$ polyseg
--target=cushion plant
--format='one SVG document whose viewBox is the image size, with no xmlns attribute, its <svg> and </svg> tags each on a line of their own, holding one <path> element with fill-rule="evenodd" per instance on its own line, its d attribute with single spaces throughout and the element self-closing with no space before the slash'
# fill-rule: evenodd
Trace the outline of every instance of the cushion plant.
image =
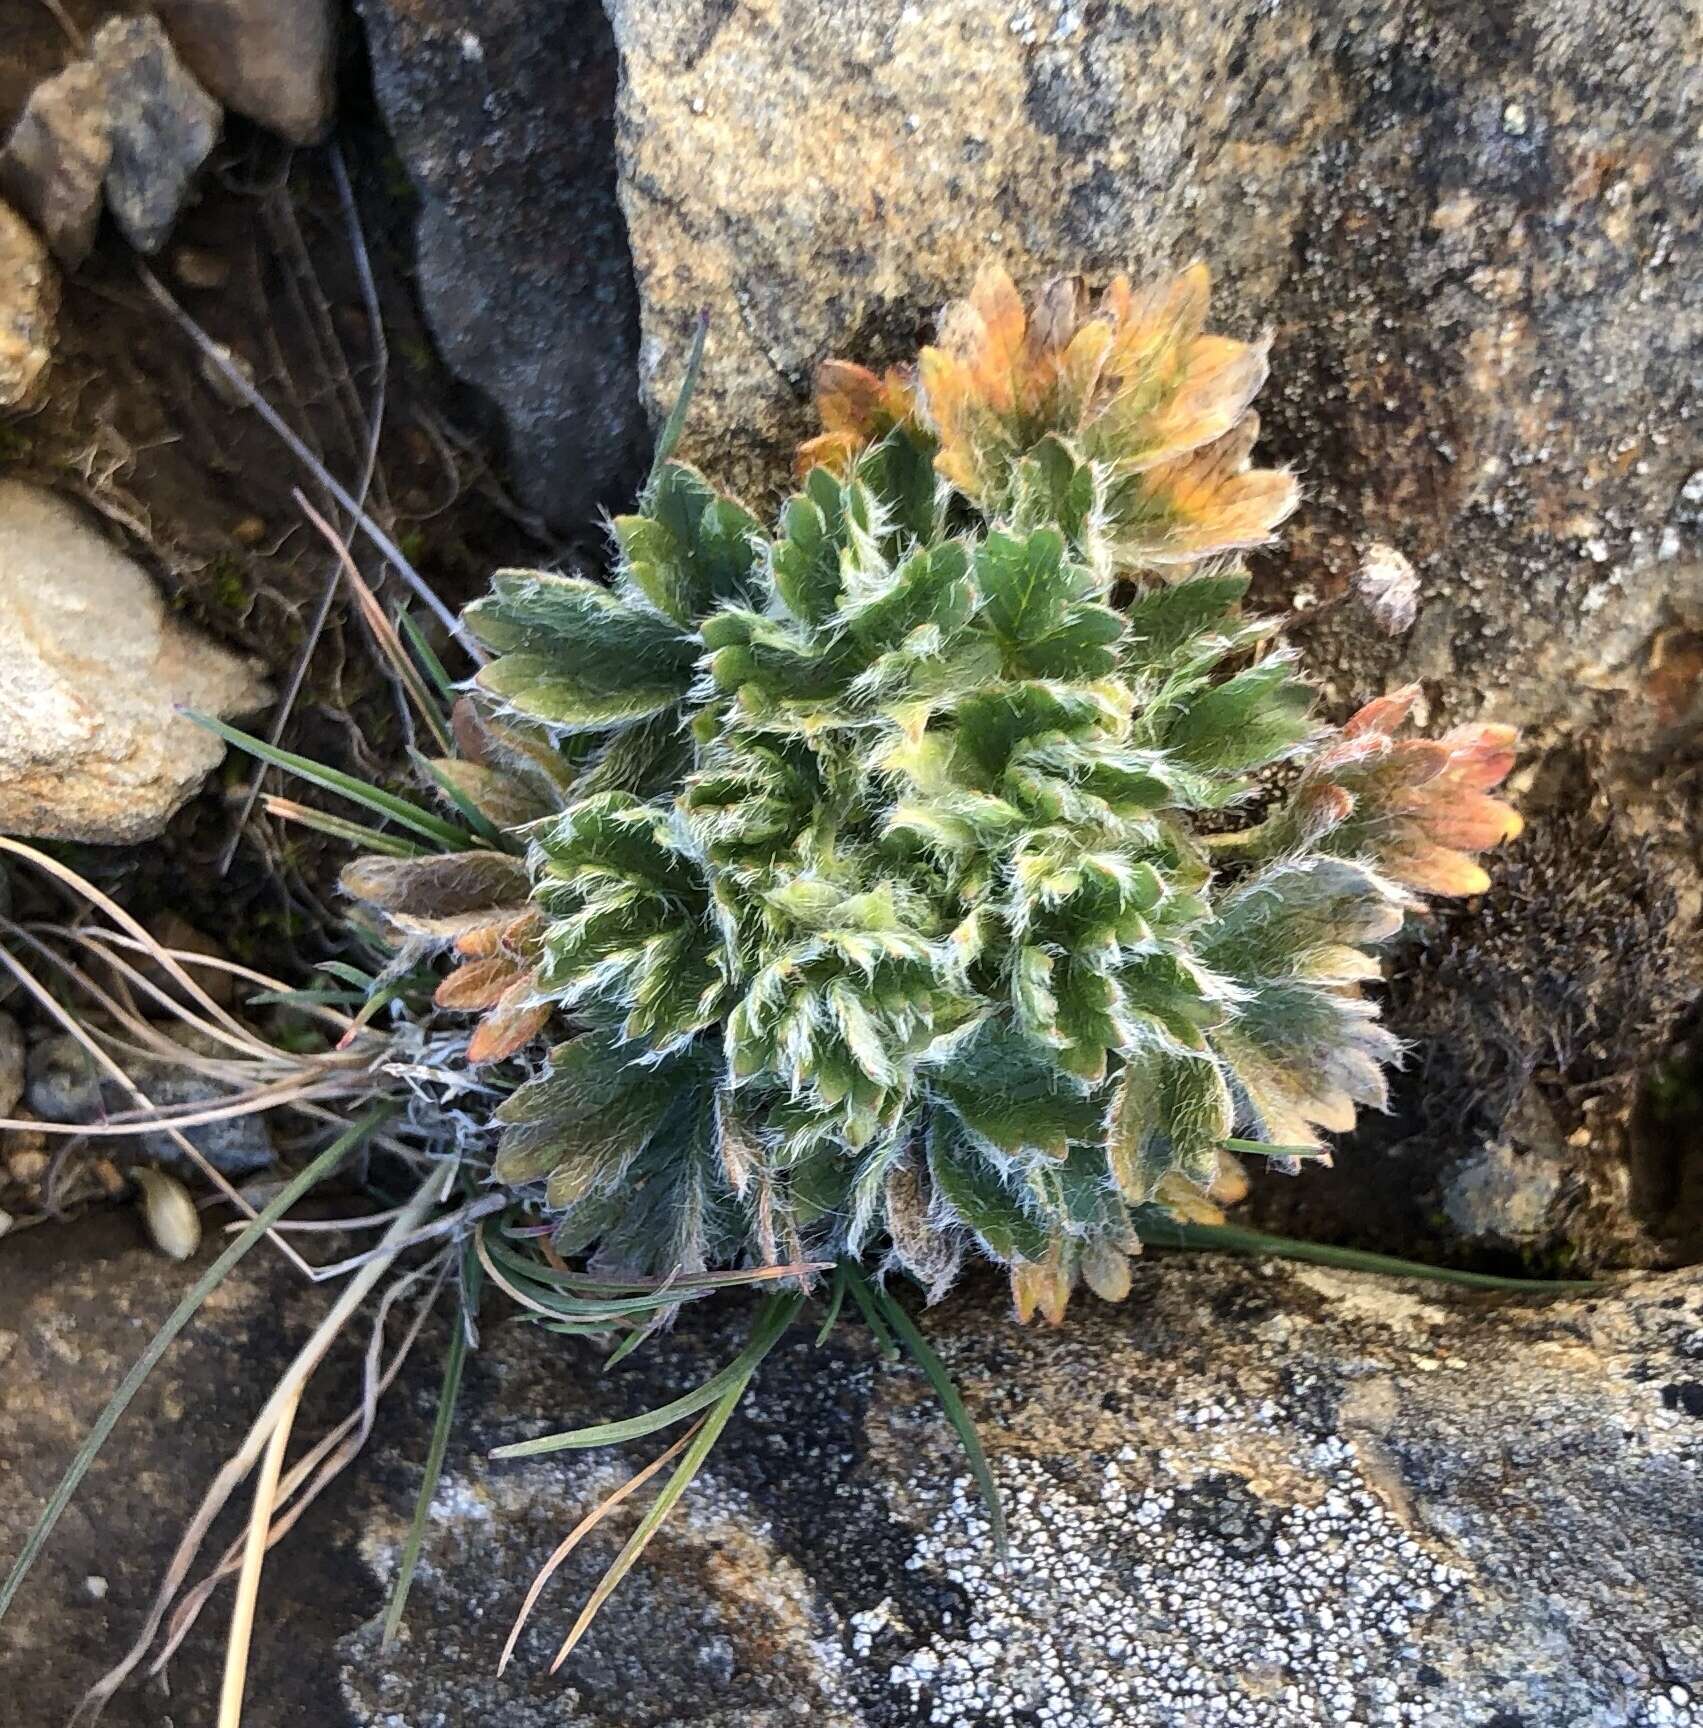
<svg viewBox="0 0 1703 1728">
<path fill-rule="evenodd" d="M 491 820 L 534 814 L 546 745 L 555 810 L 527 824 L 529 888 L 509 866 L 493 912 L 457 905 L 462 966 L 439 1001 L 492 1009 L 473 1055 L 505 1058 L 549 1023 L 559 1033 L 546 1065 L 503 1105 L 494 1173 L 551 1221 L 558 1250 L 629 1275 L 845 1259 L 901 1269 L 938 1295 L 970 1253 L 1008 1267 L 1019 1313 L 1059 1318 L 1077 1281 L 1114 1300 L 1127 1290 L 1137 1208 L 1213 1187 L 1231 1147 L 1296 1163 L 1386 1098 L 1385 1068 L 1399 1050 L 1363 989 L 1420 893 L 1473 894 L 1487 883 L 1472 854 L 1518 831 L 1519 817 L 1490 795 L 1514 760 L 1509 729 L 1475 724 L 1433 741 L 1397 738 L 1417 692 L 1405 689 L 1330 727 L 1270 620 L 1244 614 L 1243 552 L 1268 541 L 1298 500 L 1290 473 L 1250 466 L 1267 346 L 1205 333 L 1209 276 L 1199 264 L 1141 293 L 1120 277 L 1094 306 L 1073 279 L 1051 282 L 1028 311 L 1003 270 L 986 271 L 911 371 L 825 365 L 818 400 L 825 430 L 799 451 L 799 484 L 771 527 L 682 462 L 659 462 L 636 514 L 616 519 L 613 580 L 505 569 L 468 619 L 490 654 L 462 728 Z M 401 911 L 436 865 L 365 861 L 347 881 Z"/>
<path fill-rule="evenodd" d="M 635 513 L 614 521 L 613 579 L 506 569 L 468 614 L 482 666 L 458 696 L 415 631 L 409 655 L 350 566 L 369 618 L 441 754 L 421 762 L 445 813 L 231 731 L 213 729 L 383 819 L 374 829 L 279 798 L 268 809 L 370 848 L 345 870 L 352 944 L 377 939 L 388 958 L 330 969 L 345 991 L 272 992 L 341 1026 L 338 1048 L 309 1054 L 286 1095 L 371 1106 L 220 1256 L 116 1394 L 0 1589 L 2 1615 L 100 1445 L 169 1339 L 292 1200 L 356 1147 L 382 1144 L 417 1186 L 379 1246 L 318 1275 L 361 1269 L 204 1501 L 140 1640 L 89 1697 L 97 1705 L 141 1662 L 211 1518 L 264 1446 L 282 1455 L 296 1390 L 363 1293 L 394 1273 L 385 1306 L 432 1269 L 458 1293 L 438 1423 L 385 1627 L 399 1626 L 485 1282 L 561 1333 L 621 1337 L 619 1357 L 687 1302 L 735 1284 L 770 1288 L 745 1349 L 700 1387 L 645 1415 L 512 1444 L 507 1456 L 633 1440 L 698 1415 L 698 1423 L 575 1531 L 545 1566 L 517 1621 L 584 1530 L 664 1464 L 679 1460 L 569 1634 L 561 1662 L 702 1465 L 764 1358 L 830 1270 L 829 1325 L 848 1292 L 881 1338 L 895 1331 L 939 1389 L 1001 1530 L 993 1479 L 956 1392 L 914 1321 L 869 1272 L 901 1272 L 938 1297 L 972 1256 L 1007 1269 L 1019 1318 L 1061 1319 L 1077 1284 L 1119 1300 L 1143 1232 L 1174 1240 L 1237 1184 L 1236 1153 L 1262 1154 L 1293 1170 L 1385 1097 L 1398 1048 L 1364 990 L 1422 895 L 1475 895 L 1489 884 L 1474 855 L 1520 830 L 1494 793 L 1515 759 L 1511 729 L 1478 723 L 1432 739 L 1400 735 L 1419 693 L 1400 689 L 1329 725 L 1272 620 L 1246 614 L 1243 554 L 1270 541 L 1298 500 L 1292 475 L 1251 465 L 1267 346 L 1205 333 L 1209 278 L 1199 265 L 1139 293 L 1120 277 L 1094 305 L 1073 279 L 1051 282 L 1027 309 L 1004 271 L 988 269 L 910 369 L 825 365 L 817 396 L 824 430 L 799 451 L 798 483 L 771 526 L 672 455 L 679 409 Z M 239 1590 L 251 1604 L 274 1500 L 258 1499 Z M 1213 1225 L 1225 1246 L 1304 1248 Z M 268 1081 L 283 1057 L 250 1039 Z"/>
</svg>

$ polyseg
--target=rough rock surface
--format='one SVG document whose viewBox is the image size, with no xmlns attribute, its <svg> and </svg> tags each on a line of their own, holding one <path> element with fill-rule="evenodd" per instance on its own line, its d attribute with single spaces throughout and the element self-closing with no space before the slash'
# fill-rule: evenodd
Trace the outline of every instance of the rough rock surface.
<svg viewBox="0 0 1703 1728">
<path fill-rule="evenodd" d="M 107 206 L 124 238 L 144 254 L 157 250 L 168 237 L 197 172 L 218 138 L 223 110 L 184 67 L 159 21 L 151 17 L 109 19 L 92 39 L 91 54 L 104 79 L 112 155 L 105 179 Z"/>
<path fill-rule="evenodd" d="M 137 1107 L 131 1090 L 99 1069 L 80 1041 L 68 1034 L 44 1039 L 29 1049 L 26 1102 L 37 1119 L 57 1123 L 92 1124 Z M 184 1130 L 184 1137 L 218 1170 L 232 1179 L 249 1176 L 272 1165 L 274 1156 L 264 1116 L 249 1114 Z M 152 1106 L 163 1108 L 222 1103 L 232 1089 L 176 1063 L 143 1056 L 124 1061 L 126 1074 Z M 187 1176 L 195 1175 L 194 1161 L 165 1133 L 102 1140 L 100 1150 L 122 1168 L 134 1163 L 160 1164 Z M 189 1032 L 178 1040 L 199 1056 L 217 1056 L 229 1049 L 214 1039 Z"/>
<path fill-rule="evenodd" d="M 100 534 L 76 507 L 46 491 L 21 482 L 0 480 L 0 832 L 124 844 L 154 835 L 223 755 L 223 745 L 175 711 L 178 704 L 225 717 L 252 712 L 270 699 L 248 664 L 170 619 L 146 572 Z"/>
<path fill-rule="evenodd" d="M 227 107 L 302 145 L 316 142 L 326 133 L 333 113 L 337 18 L 333 0 L 153 0 L 153 8 L 166 26 L 185 63 L 205 87 Z"/>
<path fill-rule="evenodd" d="M 612 112 L 617 65 L 608 25 L 593 0 L 360 0 L 381 108 L 421 202 L 417 234 L 419 289 L 425 311 L 449 368 L 488 397 L 503 418 L 511 478 L 523 501 L 557 529 L 581 528 L 604 506 L 622 508 L 643 472 L 647 436 L 634 385 L 638 338 L 635 289 L 615 191 Z"/>
<path fill-rule="evenodd" d="M 4 202 L 0 202 L 0 408 L 21 403 L 28 396 L 49 361 L 59 302 L 59 277 L 46 247 L 25 221 Z"/>
<path fill-rule="evenodd" d="M 1671 1728 L 1703 1719 L 1703 1598 L 1694 1558 L 1703 1535 L 1703 1388 L 1695 1357 L 1703 1289 L 1696 1273 L 1636 1279 L 1585 1299 L 1509 1300 L 1270 1264 L 1168 1257 L 1143 1264 L 1125 1308 L 1081 1307 L 1061 1333 L 1019 1332 L 977 1292 L 926 1319 L 979 1424 L 1011 1511 L 1013 1560 L 999 1568 L 951 1431 L 917 1372 L 878 1366 L 855 1326 L 817 1354 L 802 1328 L 782 1345 L 685 1502 L 559 1677 L 546 1675 L 550 1654 L 632 1518 L 623 1510 L 566 1563 L 501 1680 L 494 1659 L 535 1568 L 585 1510 L 657 1448 L 493 1464 L 491 1445 L 590 1419 L 629 1414 L 694 1385 L 736 1349 L 749 1315 L 736 1305 L 685 1323 L 604 1382 L 597 1350 L 487 1315 L 400 1647 L 381 1656 L 376 1634 L 435 1402 L 437 1348 L 423 1349 L 382 1418 L 372 1452 L 268 1561 L 245 1719 L 255 1728 L 493 1722 L 508 1728 L 771 1728 L 805 1718 L 836 1728 L 1043 1723 L 1059 1728 L 1173 1728 L 1182 1723 Z M 324 1308 L 275 1257 L 257 1253 L 195 1326 L 83 1489 L 8 1631 L 27 1687 L 18 1728 L 49 1728 L 127 1636 L 192 1499 L 263 1394 L 260 1380 Z M 12 1549 L 89 1418 L 189 1275 L 136 1247 L 133 1220 L 115 1219 L 59 1261 L 44 1229 L 0 1257 L 0 1556 Z M 112 1727 L 198 1721 L 217 1685 L 223 1613 L 215 1609 L 172 1665 L 170 1702 L 137 1688 L 108 1711 Z M 303 1442 L 355 1399 L 336 1369 L 300 1424 Z"/>
<path fill-rule="evenodd" d="M 25 1084 L 25 1048 L 18 1022 L 8 1013 L 0 1010 L 0 1116 L 11 1116 L 23 1095 Z"/>
<path fill-rule="evenodd" d="M 1422 1044 L 1373 1157 L 1282 1193 L 1275 1222 L 1340 1195 L 1308 1228 L 1351 1219 L 1411 1253 L 1442 1209 L 1431 1177 L 1444 1155 L 1546 1123 L 1534 1151 L 1567 1172 L 1547 1240 L 1591 1258 L 1659 1254 L 1664 1222 L 1629 1217 L 1626 1202 L 1627 1152 L 1634 1081 L 1703 988 L 1697 832 L 1703 639 L 1703 461 L 1695 392 L 1703 346 L 1703 87 L 1692 73 L 1695 9 L 1681 0 L 1518 0 L 1488 9 L 1401 0 L 1311 0 L 1275 9 L 1204 0 L 1168 7 L 1024 0 L 705 6 L 694 0 L 608 0 L 624 67 L 618 139 L 622 194 L 640 286 L 646 399 L 655 417 L 674 393 L 698 308 L 715 318 L 685 452 L 754 497 L 773 491 L 805 426 L 813 367 L 830 351 L 873 363 L 905 356 L 985 258 L 1003 258 L 1027 285 L 1057 270 L 1149 272 L 1205 255 L 1219 279 L 1215 318 L 1233 333 L 1274 332 L 1264 451 L 1302 471 L 1308 496 L 1280 551 L 1256 560 L 1259 598 L 1291 619 L 1335 713 L 1401 680 L 1424 679 L 1434 723 L 1485 713 L 1527 728 L 1526 838 L 1497 865 L 1497 888 L 1394 968 L 1393 1020 Z M 1372 542 L 1410 558 L 1418 576 L 1417 620 L 1395 633 L 1353 580 Z"/>
<path fill-rule="evenodd" d="M 103 185 L 112 156 L 111 126 L 107 110 L 107 82 L 101 69 L 90 60 L 79 60 L 37 85 L 0 153 L 0 193 L 31 219 L 61 262 L 73 269 L 85 259 L 94 243 L 103 204 Z"/>
</svg>

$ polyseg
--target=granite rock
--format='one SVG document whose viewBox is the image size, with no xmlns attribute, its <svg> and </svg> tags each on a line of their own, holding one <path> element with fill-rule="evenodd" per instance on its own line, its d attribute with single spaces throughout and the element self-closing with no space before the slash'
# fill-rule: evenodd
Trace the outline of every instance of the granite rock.
<svg viewBox="0 0 1703 1728">
<path fill-rule="evenodd" d="M 1273 1223 L 1366 1236 L 1412 1253 L 1442 1214 L 1436 1178 L 1449 1159 L 1495 1141 L 1533 1087 L 1554 1117 L 1567 1181 L 1547 1239 L 1599 1262 L 1672 1256 L 1666 1225 L 1624 1206 L 1639 1073 L 1668 1046 L 1703 987 L 1703 884 L 1693 839 L 1703 821 L 1703 463 L 1694 416 L 1703 327 L 1703 87 L 1692 73 L 1695 10 L 1683 0 L 1514 0 L 1486 11 L 1425 0 L 1310 0 L 1276 9 L 1200 0 L 1163 8 L 1026 0 L 705 6 L 698 0 L 608 0 L 623 63 L 618 136 L 621 194 L 639 282 L 644 393 L 654 420 L 673 397 L 699 308 L 714 321 L 683 453 L 759 503 L 774 497 L 810 415 L 812 371 L 831 352 L 876 365 L 907 356 L 986 258 L 1003 259 L 1027 287 L 1056 271 L 1153 273 L 1202 255 L 1217 275 L 1215 322 L 1238 336 L 1273 333 L 1262 452 L 1301 471 L 1307 496 L 1280 549 L 1255 559 L 1256 599 L 1287 617 L 1334 714 L 1410 678 L 1424 682 L 1432 725 L 1483 715 L 1521 724 L 1529 750 L 1519 789 L 1529 834 L 1498 861 L 1485 903 L 1439 917 L 1392 970 L 1391 1019 L 1419 1044 L 1388 1125 L 1367 1130 L 1334 1184 L 1294 1183 L 1271 1200 Z M 1417 577 L 1393 633 L 1356 579 L 1375 545 L 1402 555 Z"/>
<path fill-rule="evenodd" d="M 103 184 L 111 161 L 112 143 L 105 74 L 93 61 L 80 59 L 37 85 L 0 153 L 0 192 L 36 226 L 62 264 L 75 269 L 93 247 L 103 206 Z"/>
<path fill-rule="evenodd" d="M 224 106 L 271 129 L 293 143 L 310 145 L 325 137 L 334 113 L 337 9 L 332 0 L 153 0 L 153 5 L 190 71 Z"/>
<path fill-rule="evenodd" d="M 44 243 L 9 205 L 0 201 L 0 408 L 21 404 L 30 395 L 50 360 L 60 300 L 59 275 Z"/>
<path fill-rule="evenodd" d="M 1272 1263 L 1155 1256 L 1119 1310 L 1084 1303 L 1061 1332 L 1015 1330 L 985 1285 L 923 1319 L 979 1424 L 1012 1518 L 1012 1560 L 999 1564 L 954 1436 L 920 1373 L 879 1364 L 854 1324 L 818 1352 L 802 1327 L 781 1345 L 684 1502 L 559 1676 L 545 1671 L 566 1626 L 633 1521 L 623 1508 L 557 1574 L 503 1677 L 494 1662 L 534 1571 L 584 1512 L 658 1447 L 495 1463 L 492 1445 L 641 1409 L 693 1387 L 737 1350 L 750 1316 L 738 1302 L 695 1315 L 604 1379 L 598 1349 L 486 1313 L 399 1646 L 381 1654 L 377 1633 L 437 1396 L 437 1348 L 412 1359 L 363 1460 L 268 1559 L 245 1718 L 254 1728 L 488 1721 L 510 1728 L 773 1728 L 805 1717 L 838 1728 L 1046 1721 L 1058 1728 L 1167 1728 L 1193 1721 L 1279 1728 L 1335 1723 L 1638 1728 L 1695 1723 L 1703 1690 L 1703 1599 L 1697 1574 L 1703 1399 L 1694 1353 L 1703 1300 L 1698 1273 L 1630 1278 L 1582 1297 L 1501 1299 Z M 93 1472 L 8 1630 L 27 1687 L 19 1728 L 48 1728 L 128 1636 L 182 1518 L 274 1370 L 329 1298 L 304 1287 L 275 1255 L 255 1254 L 222 1292 Z M 16 1539 L 91 1415 L 188 1274 L 157 1263 L 118 1220 L 57 1262 L 37 1230 L 1 1261 L 0 1552 Z M 193 1722 L 217 1689 L 224 1617 L 210 1612 L 171 1667 L 173 1717 Z M 298 1425 L 305 1438 L 348 1408 L 358 1391 L 338 1358 Z M 114 1728 L 157 1721 L 158 1698 L 136 1687 L 108 1711 Z"/>
</svg>

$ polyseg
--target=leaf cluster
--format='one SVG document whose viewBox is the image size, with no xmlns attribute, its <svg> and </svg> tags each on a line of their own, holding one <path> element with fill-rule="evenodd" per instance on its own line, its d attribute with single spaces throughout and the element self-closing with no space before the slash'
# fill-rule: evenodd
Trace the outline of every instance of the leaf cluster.
<svg viewBox="0 0 1703 1728">
<path fill-rule="evenodd" d="M 553 812 L 525 825 L 532 904 L 493 910 L 500 956 L 464 927 L 454 939 L 484 971 L 445 985 L 444 1004 L 550 1015 L 573 1031 L 504 1106 L 496 1174 L 548 1207 L 561 1251 L 642 1274 L 883 1255 L 938 1293 L 972 1248 L 1010 1268 L 1020 1312 L 1059 1314 L 1079 1278 L 1110 1298 L 1126 1289 L 1136 1209 L 1220 1182 L 1231 1137 L 1291 1162 L 1385 1101 L 1384 1070 L 1399 1050 L 1362 991 L 1418 889 L 1467 893 L 1483 883 L 1467 855 L 1514 830 L 1512 813 L 1487 795 L 1511 762 L 1511 736 L 1483 727 L 1436 742 L 1395 739 L 1413 693 L 1374 703 L 1339 733 L 1326 726 L 1270 622 L 1244 615 L 1242 549 L 1268 539 L 1296 499 L 1290 475 L 1250 467 L 1266 348 L 1205 333 L 1207 278 L 1198 266 L 1143 293 L 1119 281 L 1095 309 L 1073 282 L 1049 285 L 1031 316 L 1002 271 L 987 272 L 910 373 L 827 365 L 818 392 L 826 431 L 801 451 L 801 482 L 770 525 L 680 461 L 660 462 L 637 512 L 614 522 L 614 579 L 508 569 L 467 619 L 493 657 L 478 678 L 488 728 L 551 738 L 571 774 Z M 1257 823 L 1245 819 L 1282 772 L 1293 786 Z M 492 1045 L 507 1056 L 540 1028 L 529 1017 Z"/>
</svg>

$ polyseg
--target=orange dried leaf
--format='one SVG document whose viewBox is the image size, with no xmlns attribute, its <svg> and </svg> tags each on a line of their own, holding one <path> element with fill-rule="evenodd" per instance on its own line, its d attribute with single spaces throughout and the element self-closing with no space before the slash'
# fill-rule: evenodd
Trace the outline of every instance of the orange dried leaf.
<svg viewBox="0 0 1703 1728">
<path fill-rule="evenodd" d="M 1366 702 L 1342 727 L 1345 737 L 1356 737 L 1369 732 L 1390 736 L 1409 715 L 1420 698 L 1421 685 L 1412 683 L 1386 695 Z"/>
<path fill-rule="evenodd" d="M 472 961 L 457 968 L 442 980 L 434 995 L 434 1002 L 439 1008 L 467 1011 L 483 1011 L 495 1007 L 509 988 L 524 972 L 516 961 L 505 955 L 498 955 L 487 959 Z"/>
<path fill-rule="evenodd" d="M 487 958 L 501 950 L 520 955 L 535 956 L 543 933 L 543 919 L 535 909 L 499 908 L 488 918 L 459 935 L 454 944 L 455 952 L 467 960 Z"/>
<path fill-rule="evenodd" d="M 537 1000 L 535 980 L 528 974 L 512 985 L 476 1028 L 467 1050 L 467 1061 L 473 1065 L 496 1062 L 514 1055 L 542 1031 L 550 1018 L 551 1002 Z"/>
</svg>

